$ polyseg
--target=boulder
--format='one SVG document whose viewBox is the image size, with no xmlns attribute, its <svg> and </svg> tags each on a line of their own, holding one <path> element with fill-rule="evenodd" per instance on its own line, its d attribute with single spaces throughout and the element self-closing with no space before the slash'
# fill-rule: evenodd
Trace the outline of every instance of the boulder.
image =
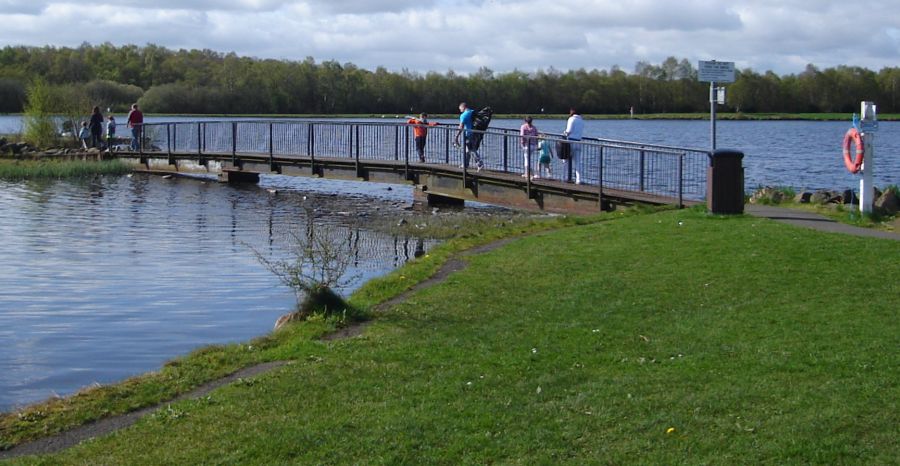
<svg viewBox="0 0 900 466">
<path fill-rule="evenodd" d="M 834 193 L 824 190 L 819 190 L 812 194 L 810 199 L 810 203 L 815 204 L 821 205 L 829 203 L 834 196 Z"/>
<path fill-rule="evenodd" d="M 750 202 L 752 204 L 778 204 L 784 200 L 784 193 L 772 187 L 763 187 L 751 195 Z"/>
<path fill-rule="evenodd" d="M 802 204 L 805 204 L 810 203 L 813 193 L 809 192 L 802 192 L 798 194 L 794 197 L 794 202 Z"/>
<path fill-rule="evenodd" d="M 886 190 L 874 203 L 874 207 L 881 213 L 887 215 L 894 215 L 900 212 L 900 199 L 893 190 Z"/>
<path fill-rule="evenodd" d="M 843 204 L 859 204 L 859 198 L 853 190 L 847 190 L 843 191 L 841 197 Z"/>
</svg>

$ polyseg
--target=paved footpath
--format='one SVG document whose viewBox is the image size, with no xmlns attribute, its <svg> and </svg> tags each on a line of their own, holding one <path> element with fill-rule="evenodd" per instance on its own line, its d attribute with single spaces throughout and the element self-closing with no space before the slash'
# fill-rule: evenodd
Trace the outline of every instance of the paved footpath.
<svg viewBox="0 0 900 466">
<path fill-rule="evenodd" d="M 744 209 L 747 214 L 759 217 L 771 219 L 789 224 L 827 232 L 839 233 L 857 236 L 885 239 L 900 241 L 900 233 L 863 228 L 845 224 L 836 221 L 815 213 L 794 209 L 763 205 L 747 204 Z"/>
</svg>

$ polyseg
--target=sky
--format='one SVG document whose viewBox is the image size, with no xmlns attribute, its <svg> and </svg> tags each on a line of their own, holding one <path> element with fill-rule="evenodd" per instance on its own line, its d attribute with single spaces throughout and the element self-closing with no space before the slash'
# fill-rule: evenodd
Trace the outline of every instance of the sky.
<svg viewBox="0 0 900 466">
<path fill-rule="evenodd" d="M 738 67 L 784 74 L 802 72 L 809 62 L 823 68 L 844 64 L 877 69 L 887 66 L 900 66 L 900 0 L 846 2 L 833 0 L 462 0 L 166 0 L 154 1 L 123 0 L 55 1 L 32 0 L 0 0 L 0 45 L 77 46 L 83 43 L 155 44 L 172 48 L 200 48 L 261 58 L 335 60 L 368 69 L 383 66 L 390 70 L 473 72 L 483 66 L 498 72 L 546 69 L 607 69 L 616 65 L 629 72 L 639 60 L 658 64 L 671 55 L 691 61 L 714 59 L 736 62 Z"/>
</svg>

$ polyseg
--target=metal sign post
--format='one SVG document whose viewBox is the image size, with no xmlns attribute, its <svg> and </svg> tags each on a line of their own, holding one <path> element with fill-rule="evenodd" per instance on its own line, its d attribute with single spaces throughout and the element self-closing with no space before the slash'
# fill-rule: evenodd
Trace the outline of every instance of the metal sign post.
<svg viewBox="0 0 900 466">
<path fill-rule="evenodd" d="M 874 148 L 875 133 L 878 131 L 877 106 L 872 102 L 865 101 L 861 103 L 860 133 L 861 132 L 864 149 L 862 170 L 862 177 L 860 183 L 860 212 L 865 213 L 869 213 L 873 212 L 874 196 Z"/>
<path fill-rule="evenodd" d="M 724 100 L 725 92 L 724 88 L 717 87 L 717 83 L 720 84 L 731 83 L 735 81 L 735 66 L 734 62 L 719 62 L 714 60 L 712 61 L 700 61 L 698 66 L 699 72 L 699 82 L 710 82 L 710 119 L 711 151 L 715 151 L 717 136 L 716 134 L 717 104 L 724 104 Z"/>
</svg>

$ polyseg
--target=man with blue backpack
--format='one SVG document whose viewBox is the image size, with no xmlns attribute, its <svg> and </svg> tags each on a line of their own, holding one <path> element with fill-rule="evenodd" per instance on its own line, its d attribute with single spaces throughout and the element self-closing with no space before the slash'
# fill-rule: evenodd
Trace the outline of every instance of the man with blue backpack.
<svg viewBox="0 0 900 466">
<path fill-rule="evenodd" d="M 479 171 L 484 168 L 484 164 L 478 152 L 483 134 L 484 133 L 475 133 L 476 114 L 474 110 L 470 109 L 465 102 L 459 104 L 460 117 L 459 118 L 460 122 L 458 131 L 456 135 L 455 147 L 460 147 L 460 135 L 464 136 L 465 157 L 463 167 L 468 167 L 470 156 L 474 156 L 477 171 Z M 488 123 L 491 117 L 488 117 Z"/>
</svg>

